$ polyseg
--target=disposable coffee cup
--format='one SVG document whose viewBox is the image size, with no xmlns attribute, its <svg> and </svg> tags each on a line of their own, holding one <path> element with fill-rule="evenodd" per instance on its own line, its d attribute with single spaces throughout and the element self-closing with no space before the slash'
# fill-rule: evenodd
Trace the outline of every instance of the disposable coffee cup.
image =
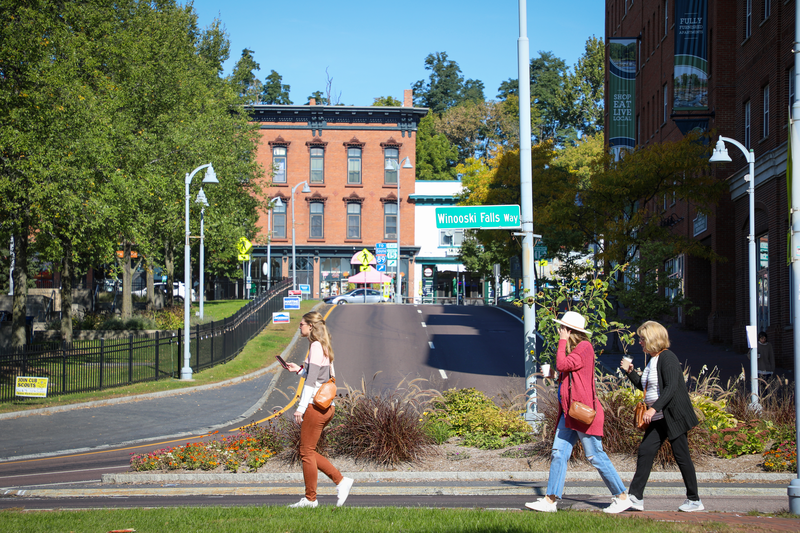
<svg viewBox="0 0 800 533">
<path fill-rule="evenodd" d="M 550 377 L 550 371 L 551 373 L 550 364 L 542 364 L 541 367 L 541 371 L 544 378 L 546 378 Z"/>
<path fill-rule="evenodd" d="M 633 364 L 633 358 L 629 356 L 623 356 L 623 359 L 629 363 Z"/>
</svg>

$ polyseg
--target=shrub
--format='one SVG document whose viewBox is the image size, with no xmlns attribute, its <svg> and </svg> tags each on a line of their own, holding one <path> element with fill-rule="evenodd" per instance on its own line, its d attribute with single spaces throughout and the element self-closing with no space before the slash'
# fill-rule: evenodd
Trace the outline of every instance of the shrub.
<svg viewBox="0 0 800 533">
<path fill-rule="evenodd" d="M 765 470 L 772 472 L 783 472 L 787 471 L 797 473 L 797 465 L 796 442 L 793 437 L 792 439 L 782 440 L 774 443 L 763 455 L 764 460 L 763 465 Z"/>
<path fill-rule="evenodd" d="M 252 437 L 255 441 L 257 447 L 263 449 L 271 450 L 277 453 L 281 452 L 286 446 L 285 435 L 280 431 L 277 421 L 270 419 L 265 426 L 254 423 L 247 426 L 241 429 L 241 433 L 246 436 Z"/>
<path fill-rule="evenodd" d="M 431 439 L 434 442 L 438 445 L 444 444 L 452 435 L 452 427 L 445 421 L 432 418 L 423 418 L 422 420 L 424 430 Z M 427 416 L 427 412 L 423 413 L 423 417 Z"/>
<path fill-rule="evenodd" d="M 726 458 L 732 458 L 744 455 L 762 453 L 770 437 L 770 432 L 766 424 L 756 421 L 742 422 L 734 428 L 727 428 L 711 434 L 711 444 L 716 454 L 721 457 Z"/>
<path fill-rule="evenodd" d="M 475 411 L 487 408 L 497 408 L 490 398 L 483 393 L 474 388 L 467 388 L 463 389 L 449 389 L 442 394 L 442 398 L 433 401 L 433 405 L 440 413 L 439 418 L 449 424 L 454 434 L 458 435 L 462 435 L 469 430 L 471 424 L 467 421 L 468 416 Z"/>
</svg>

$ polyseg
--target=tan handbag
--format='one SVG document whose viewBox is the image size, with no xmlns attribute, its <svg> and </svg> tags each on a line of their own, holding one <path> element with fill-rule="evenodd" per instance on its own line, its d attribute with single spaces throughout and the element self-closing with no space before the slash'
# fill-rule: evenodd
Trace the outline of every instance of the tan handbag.
<svg viewBox="0 0 800 533">
<path fill-rule="evenodd" d="M 638 402 L 635 408 L 635 425 L 638 430 L 643 431 L 647 429 L 650 423 L 645 422 L 643 418 L 645 413 L 648 408 L 644 402 Z"/>
<path fill-rule="evenodd" d="M 337 387 L 335 383 L 335 373 L 329 380 L 321 385 L 314 397 L 314 404 L 323 410 L 328 408 L 335 397 L 337 393 Z M 332 363 L 331 365 L 331 372 L 334 372 Z"/>
<path fill-rule="evenodd" d="M 569 384 L 570 404 L 568 414 L 571 418 L 585 425 L 591 425 L 596 415 L 596 410 L 581 402 L 572 400 L 571 388 L 572 380 L 572 374 L 570 371 Z M 593 379 L 593 401 L 595 396 L 594 383 L 594 376 Z"/>
</svg>

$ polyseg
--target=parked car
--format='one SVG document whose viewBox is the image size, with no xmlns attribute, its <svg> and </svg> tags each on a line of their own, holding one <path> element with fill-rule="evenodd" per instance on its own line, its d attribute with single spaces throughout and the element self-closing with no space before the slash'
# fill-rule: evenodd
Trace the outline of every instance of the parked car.
<svg viewBox="0 0 800 533">
<path fill-rule="evenodd" d="M 356 289 L 348 293 L 324 299 L 327 303 L 338 305 L 341 305 L 349 303 L 379 303 L 383 301 L 383 295 L 381 291 L 370 289 Z"/>
<path fill-rule="evenodd" d="M 183 301 L 185 296 L 185 287 L 183 282 L 173 282 L 173 295 L 176 300 Z M 154 284 L 154 289 L 156 292 L 160 291 L 166 295 L 166 291 L 167 283 L 158 282 Z M 147 289 L 146 287 L 141 290 L 133 291 L 132 295 L 143 297 L 147 295 Z M 197 301 L 197 295 L 195 289 L 192 289 L 191 294 L 191 301 Z"/>
</svg>

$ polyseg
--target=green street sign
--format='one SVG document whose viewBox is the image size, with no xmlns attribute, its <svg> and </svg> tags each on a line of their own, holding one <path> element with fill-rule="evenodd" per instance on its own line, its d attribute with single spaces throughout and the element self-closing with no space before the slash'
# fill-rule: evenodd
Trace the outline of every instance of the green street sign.
<svg viewBox="0 0 800 533">
<path fill-rule="evenodd" d="M 538 245 L 534 246 L 534 260 L 538 260 L 543 259 L 545 258 L 547 254 L 547 250 L 546 246 L 542 245 Z"/>
<path fill-rule="evenodd" d="M 516 205 L 487 205 L 485 206 L 462 206 L 440 207 L 435 209 L 436 226 L 440 229 L 458 228 L 463 229 L 467 228 L 482 229 L 517 229 L 521 227 L 520 216 L 520 207 Z"/>
</svg>

